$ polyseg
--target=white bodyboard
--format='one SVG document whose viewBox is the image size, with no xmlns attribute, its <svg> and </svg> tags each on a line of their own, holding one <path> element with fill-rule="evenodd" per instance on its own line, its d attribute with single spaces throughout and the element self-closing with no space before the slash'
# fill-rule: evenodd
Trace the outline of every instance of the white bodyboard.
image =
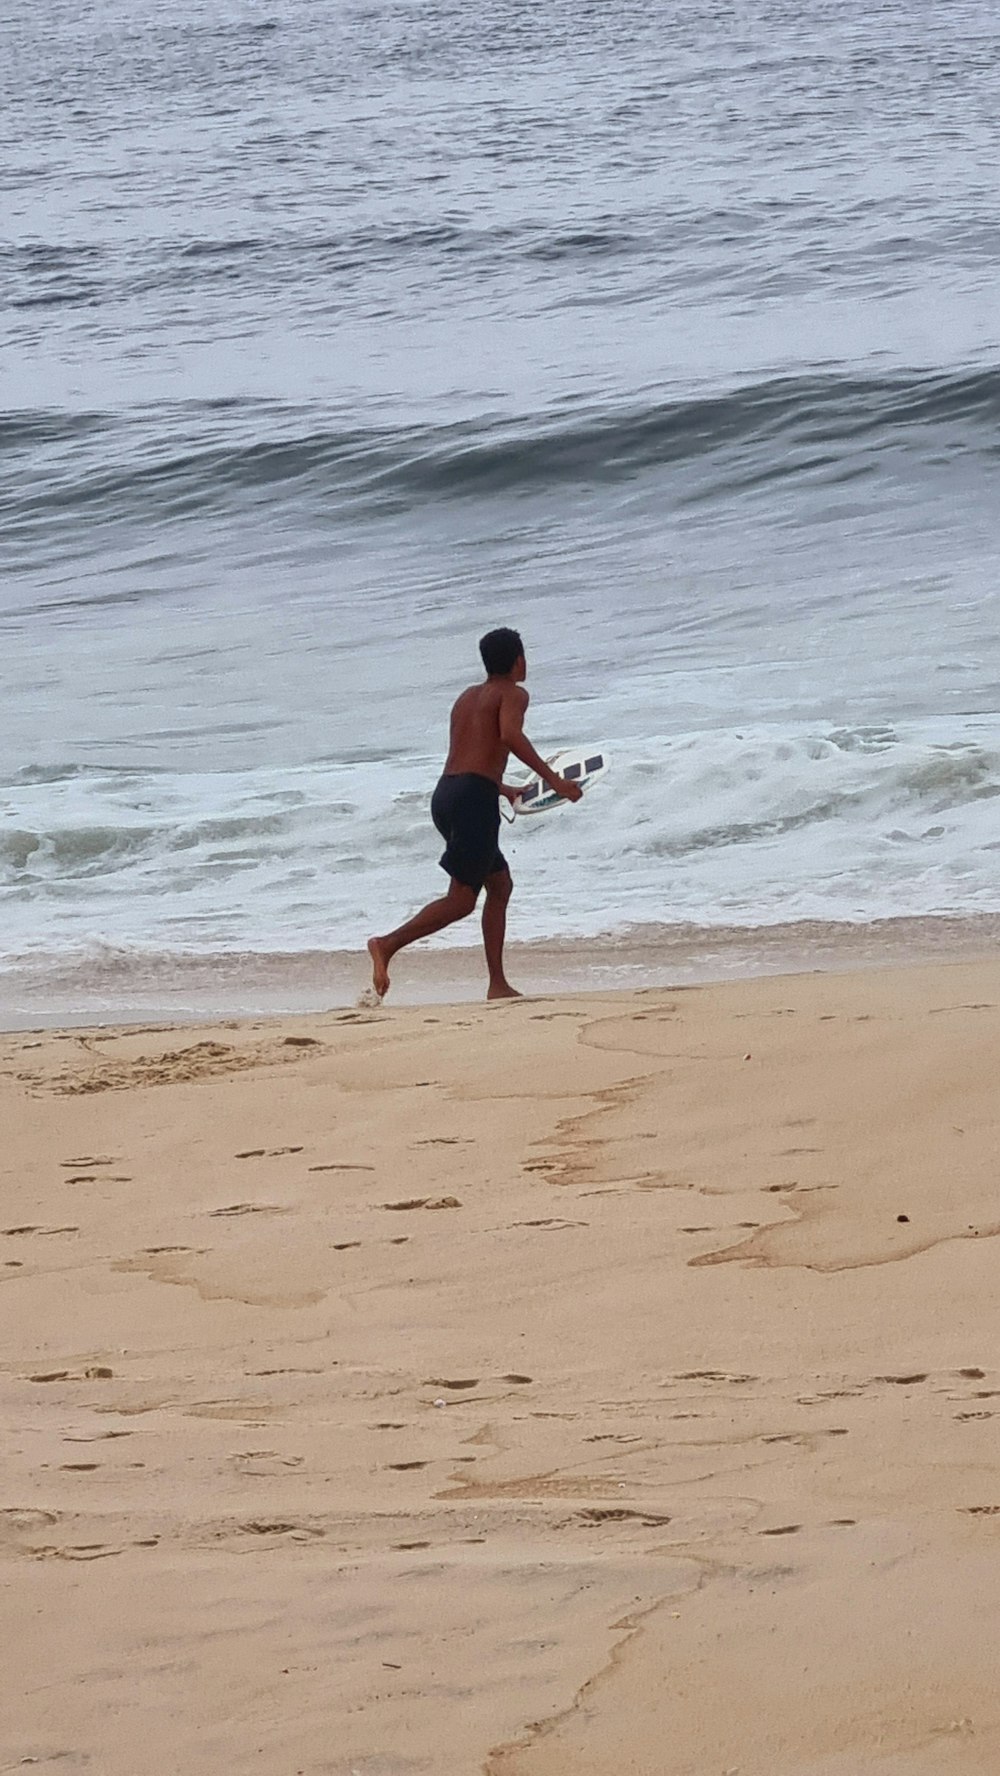
<svg viewBox="0 0 1000 1776">
<path fill-rule="evenodd" d="M 607 750 L 596 745 L 592 747 L 572 749 L 561 752 L 548 761 L 554 772 L 576 783 L 585 791 L 606 772 L 609 763 Z M 501 798 L 501 809 L 507 819 L 511 820 L 517 815 L 533 815 L 549 811 L 564 804 L 565 798 L 558 795 L 534 773 L 519 790 L 512 810 L 505 798 Z"/>
</svg>

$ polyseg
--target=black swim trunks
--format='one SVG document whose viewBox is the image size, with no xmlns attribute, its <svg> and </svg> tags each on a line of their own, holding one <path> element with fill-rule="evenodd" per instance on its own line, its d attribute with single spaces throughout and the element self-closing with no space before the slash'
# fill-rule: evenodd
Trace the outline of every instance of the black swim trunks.
<svg viewBox="0 0 1000 1776">
<path fill-rule="evenodd" d="M 488 876 L 507 868 L 506 860 L 498 847 L 500 817 L 498 786 L 494 781 L 478 774 L 465 773 L 441 776 L 432 797 L 431 812 L 435 826 L 447 843 L 440 861 L 441 867 L 454 879 L 478 892 Z"/>
</svg>

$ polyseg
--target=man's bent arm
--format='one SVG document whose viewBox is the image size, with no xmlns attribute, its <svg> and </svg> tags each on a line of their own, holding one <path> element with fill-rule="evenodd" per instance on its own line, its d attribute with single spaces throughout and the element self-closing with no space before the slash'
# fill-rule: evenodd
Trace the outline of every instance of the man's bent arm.
<svg viewBox="0 0 1000 1776">
<path fill-rule="evenodd" d="M 523 716 L 528 703 L 528 694 L 519 688 L 512 687 L 512 693 L 504 698 L 500 716 L 500 735 L 504 744 L 520 761 L 531 769 L 552 789 L 561 794 L 565 792 L 567 786 L 564 781 L 541 757 L 523 732 Z"/>
</svg>

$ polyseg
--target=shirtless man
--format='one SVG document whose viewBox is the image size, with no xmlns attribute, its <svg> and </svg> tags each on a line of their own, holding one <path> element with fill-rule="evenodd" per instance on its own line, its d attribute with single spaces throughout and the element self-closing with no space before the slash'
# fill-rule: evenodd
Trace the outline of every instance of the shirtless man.
<svg viewBox="0 0 1000 1776">
<path fill-rule="evenodd" d="M 460 694 L 451 711 L 449 756 L 431 801 L 431 817 L 447 845 L 439 862 L 450 878 L 448 892 L 389 934 L 371 938 L 367 946 L 373 965 L 373 987 L 380 1000 L 390 988 L 388 965 L 397 951 L 471 914 L 482 888 L 486 888 L 481 928 L 489 973 L 488 1000 L 519 997 L 505 977 L 503 961 L 507 906 L 513 886 L 507 862 L 498 847 L 500 794 L 513 802 L 518 790 L 502 782 L 509 752 L 535 772 L 556 793 L 574 803 L 582 797 L 579 785 L 556 775 L 534 749 L 522 730 L 529 697 L 523 685 L 527 669 L 521 637 L 511 629 L 501 628 L 484 635 L 479 646 L 488 678 Z"/>
</svg>

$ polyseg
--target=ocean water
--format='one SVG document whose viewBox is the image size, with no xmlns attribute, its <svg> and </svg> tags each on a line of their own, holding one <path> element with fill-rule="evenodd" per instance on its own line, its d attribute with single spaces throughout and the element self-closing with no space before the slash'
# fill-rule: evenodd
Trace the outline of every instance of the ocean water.
<svg viewBox="0 0 1000 1776">
<path fill-rule="evenodd" d="M 604 743 L 614 770 L 584 804 L 504 830 L 518 887 L 511 930 L 522 939 L 923 918 L 1000 912 L 1000 279 L 1000 14 L 985 0 L 670 0 L 502 0 L 487 8 L 451 0 L 8 0 L 0 20 L 0 976 L 17 982 L 59 969 L 261 959 L 350 950 L 427 899 L 443 883 L 426 805 L 443 756 L 450 699 L 478 673 L 477 635 L 504 621 L 526 636 L 535 744 Z"/>
</svg>

